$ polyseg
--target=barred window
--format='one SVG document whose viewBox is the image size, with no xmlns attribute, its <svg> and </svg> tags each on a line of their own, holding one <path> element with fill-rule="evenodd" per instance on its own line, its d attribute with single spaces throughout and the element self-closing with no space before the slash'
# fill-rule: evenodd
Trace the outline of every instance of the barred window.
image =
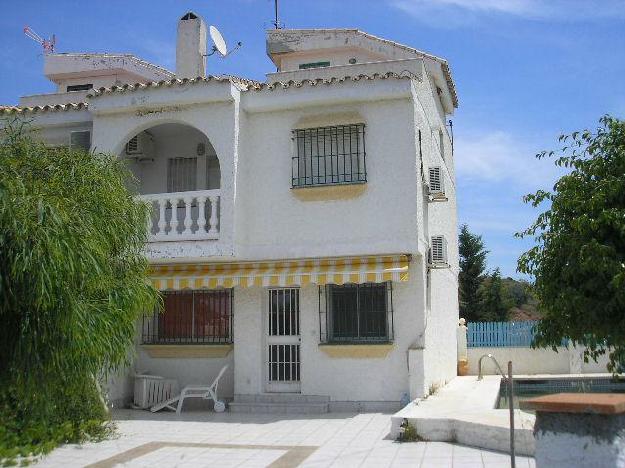
<svg viewBox="0 0 625 468">
<path fill-rule="evenodd" d="M 328 285 L 320 288 L 320 337 L 322 342 L 384 342 L 393 340 L 392 289 L 391 282 L 377 284 L 373 283 L 337 285 Z"/>
<path fill-rule="evenodd" d="M 147 344 L 191 344 L 214 343 L 232 343 L 232 289 L 227 290 L 195 291 L 175 291 L 163 293 L 163 310 L 159 313 L 144 317 L 143 322 L 142 343 Z"/>
<path fill-rule="evenodd" d="M 292 186 L 296 187 L 350 183 L 366 182 L 366 170 L 364 124 L 352 124 L 346 125 L 293 130 L 294 154 L 292 161 Z"/>
<path fill-rule="evenodd" d="M 195 191 L 197 188 L 197 157 L 184 158 L 180 158 L 172 158 L 168 159 L 167 188 L 168 193 L 188 191 Z"/>
</svg>

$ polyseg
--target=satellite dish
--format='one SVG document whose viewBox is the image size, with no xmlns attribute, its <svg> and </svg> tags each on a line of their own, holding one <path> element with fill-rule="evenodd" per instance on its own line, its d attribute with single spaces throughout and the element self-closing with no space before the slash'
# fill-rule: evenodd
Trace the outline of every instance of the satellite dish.
<svg viewBox="0 0 625 468">
<path fill-rule="evenodd" d="M 209 33 L 214 45 L 213 47 L 214 51 L 218 51 L 222 56 L 226 56 L 228 52 L 227 53 L 227 48 L 226 43 L 221 33 L 216 27 L 211 25 L 209 28 Z"/>
</svg>

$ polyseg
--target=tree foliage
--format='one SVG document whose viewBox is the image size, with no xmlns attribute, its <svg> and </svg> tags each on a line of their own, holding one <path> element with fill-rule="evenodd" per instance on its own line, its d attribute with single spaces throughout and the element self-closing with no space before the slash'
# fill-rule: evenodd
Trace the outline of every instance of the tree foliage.
<svg viewBox="0 0 625 468">
<path fill-rule="evenodd" d="M 546 208 L 529 228 L 516 235 L 533 237 L 536 245 L 522 255 L 518 263 L 518 271 L 535 276 L 535 285 L 545 316 L 538 327 L 537 346 L 558 346 L 564 339 L 587 347 L 586 359 L 610 352 L 610 371 L 616 371 L 616 364 L 625 362 L 625 122 L 605 115 L 596 130 L 579 132 L 559 138 L 564 147 L 557 151 L 542 152 L 536 156 L 540 159 L 550 157 L 555 158 L 555 164 L 566 169 L 567 173 L 558 180 L 551 191 L 540 190 L 525 197 L 525 201 L 535 207 L 545 204 Z"/>
<path fill-rule="evenodd" d="M 147 264 L 142 252 L 146 237 L 147 206 L 138 202 L 127 188 L 131 175 L 117 157 L 66 148 L 47 147 L 22 130 L 23 123 L 14 120 L 5 122 L 0 146 L 0 335 L 0 460 L 49 450 L 59 443 L 101 435 L 106 432 L 106 414 L 97 380 L 128 363 L 134 341 L 136 321 L 145 310 L 154 310 L 159 296 L 147 281 Z"/>
<path fill-rule="evenodd" d="M 468 226 L 465 224 L 461 226 L 459 237 L 460 270 L 459 277 L 459 292 L 460 316 L 464 318 L 468 321 L 476 321 L 481 320 L 480 316 L 481 302 L 482 300 L 480 287 L 484 278 L 486 263 L 486 256 L 488 252 L 485 248 L 481 236 L 470 232 Z"/>
<path fill-rule="evenodd" d="M 510 299 L 509 292 L 504 288 L 499 268 L 496 268 L 483 283 L 482 297 L 480 315 L 480 320 L 491 321 L 506 321 L 508 318 L 508 312 L 513 303 Z"/>
</svg>

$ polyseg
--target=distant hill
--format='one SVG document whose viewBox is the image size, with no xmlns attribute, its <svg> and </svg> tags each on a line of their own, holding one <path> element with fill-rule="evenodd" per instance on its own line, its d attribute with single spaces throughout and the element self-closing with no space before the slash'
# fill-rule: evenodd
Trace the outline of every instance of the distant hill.
<svg viewBox="0 0 625 468">
<path fill-rule="evenodd" d="M 543 316 L 539 308 L 539 303 L 537 298 L 533 292 L 529 282 L 522 280 L 518 280 L 508 277 L 502 279 L 503 288 L 506 298 L 506 302 L 510 305 L 509 310 L 509 314 L 508 321 L 540 320 Z"/>
</svg>

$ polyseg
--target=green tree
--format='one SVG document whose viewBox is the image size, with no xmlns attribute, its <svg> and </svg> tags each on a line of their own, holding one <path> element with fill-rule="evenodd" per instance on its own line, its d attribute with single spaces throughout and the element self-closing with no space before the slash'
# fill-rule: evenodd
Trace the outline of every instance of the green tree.
<svg viewBox="0 0 625 468">
<path fill-rule="evenodd" d="M 99 384 L 106 374 L 128 364 L 135 336 L 136 321 L 145 310 L 153 310 L 158 303 L 158 294 L 147 281 L 147 263 L 142 252 L 146 238 L 147 205 L 138 202 L 125 185 L 132 179 L 124 164 L 117 157 L 66 148 L 51 148 L 31 137 L 18 120 L 4 122 L 0 134 L 0 321 L 0 464 L 21 456 L 49 451 L 59 443 L 106 435 L 109 426 Z"/>
<path fill-rule="evenodd" d="M 535 288 L 545 315 L 538 328 L 535 346 L 556 347 L 566 338 L 574 345 L 579 344 L 587 347 L 585 360 L 609 352 L 610 361 L 609 370 L 616 371 L 619 363 L 625 363 L 625 122 L 605 115 L 596 131 L 583 131 L 559 137 L 564 146 L 561 150 L 539 153 L 538 158 L 555 157 L 555 164 L 566 169 L 567 173 L 558 180 L 551 191 L 540 190 L 525 197 L 525 201 L 535 207 L 545 204 L 546 208 L 529 228 L 516 235 L 533 237 L 536 245 L 522 255 L 518 263 L 518 271 L 535 276 Z"/>
<path fill-rule="evenodd" d="M 467 225 L 463 224 L 460 229 L 459 240 L 460 267 L 459 280 L 459 292 L 460 316 L 464 318 L 468 321 L 476 321 L 481 320 L 480 314 L 481 300 L 481 293 L 480 289 L 485 273 L 486 256 L 488 252 L 485 249 L 481 236 L 471 233 Z"/>
<path fill-rule="evenodd" d="M 499 268 L 496 268 L 484 283 L 483 287 L 481 309 L 481 319 L 489 321 L 506 321 L 508 317 L 508 312 L 511 305 L 510 301 L 505 298 L 505 293 Z"/>
<path fill-rule="evenodd" d="M 529 287 L 525 281 L 520 280 L 515 280 L 511 278 L 507 278 L 507 280 L 504 284 L 504 295 L 510 303 L 511 307 L 514 306 L 519 307 L 524 304 L 529 300 L 529 295 L 528 291 Z"/>
</svg>

